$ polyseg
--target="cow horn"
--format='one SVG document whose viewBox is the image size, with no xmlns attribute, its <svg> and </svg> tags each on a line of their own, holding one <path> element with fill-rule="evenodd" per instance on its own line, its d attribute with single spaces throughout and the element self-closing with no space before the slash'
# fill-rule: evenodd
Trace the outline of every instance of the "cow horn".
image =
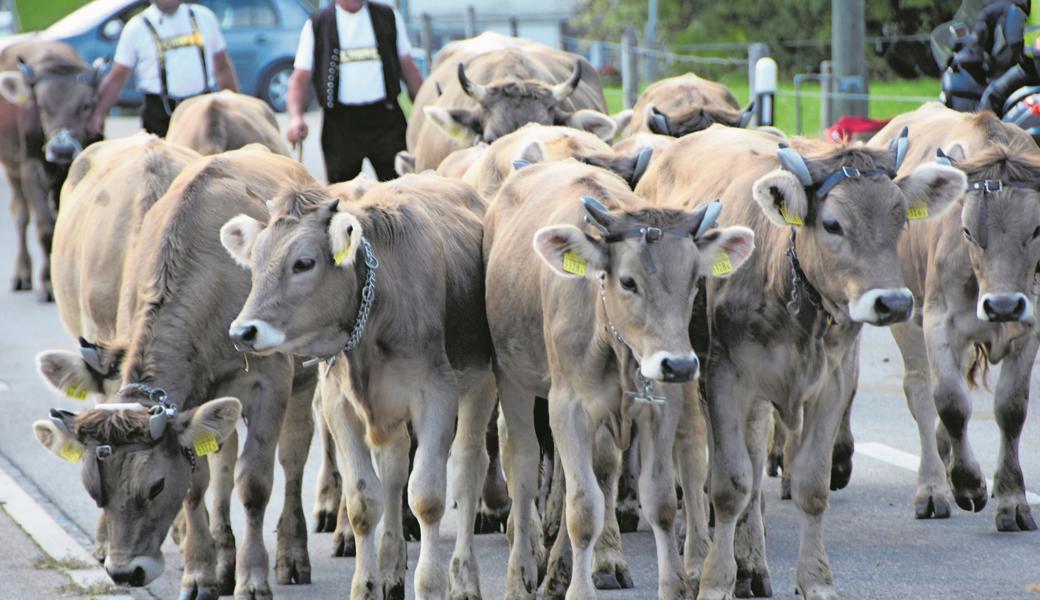
<svg viewBox="0 0 1040 600">
<path fill-rule="evenodd" d="M 89 342 L 82 337 L 79 336 L 80 354 L 85 363 L 96 373 L 101 374 L 105 374 L 97 346 Z"/>
<path fill-rule="evenodd" d="M 710 229 L 716 225 L 718 217 L 722 209 L 722 205 L 720 199 L 715 199 L 701 206 L 699 210 L 700 216 L 697 227 L 693 233 L 693 239 L 698 239 L 702 236 Z"/>
<path fill-rule="evenodd" d="M 809 187 L 813 184 L 813 180 L 806 163 L 803 157 L 795 150 L 783 142 L 780 142 L 777 155 L 783 168 L 796 176 L 801 184 L 805 187 Z"/>
<path fill-rule="evenodd" d="M 34 70 L 25 61 L 23 57 L 19 56 L 17 59 L 17 68 L 22 74 L 29 85 L 33 85 L 35 81 Z"/>
<path fill-rule="evenodd" d="M 49 415 L 52 422 L 63 432 L 68 435 L 74 435 L 72 429 L 72 422 L 77 414 L 70 411 L 59 409 L 51 409 Z"/>
<path fill-rule="evenodd" d="M 435 81 L 434 83 L 435 93 L 436 91 L 436 96 L 439 97 L 443 94 L 443 90 L 439 82 Z"/>
<path fill-rule="evenodd" d="M 894 172 L 898 172 L 898 171 L 906 156 L 909 142 L 908 139 L 908 127 L 904 127 L 898 137 L 890 143 L 890 149 L 895 153 L 895 161 Z"/>
<path fill-rule="evenodd" d="M 630 186 L 634 189 L 648 168 L 653 152 L 652 147 L 643 147 L 638 153 L 630 180 Z"/>
<path fill-rule="evenodd" d="M 738 127 L 743 128 L 747 128 L 750 124 L 754 115 L 755 109 L 755 102 L 753 99 L 741 113 L 739 120 Z"/>
<path fill-rule="evenodd" d="M 576 89 L 581 79 L 582 67 L 580 62 L 576 62 L 573 72 L 567 80 L 557 85 L 552 88 L 552 94 L 555 100 L 562 101 L 568 98 Z"/>
<path fill-rule="evenodd" d="M 482 103 L 487 93 L 486 87 L 469 79 L 466 74 L 464 65 L 460 62 L 457 70 L 459 82 L 464 92 L 478 103 Z"/>
<path fill-rule="evenodd" d="M 953 159 L 948 155 L 944 152 L 942 148 L 936 148 L 936 156 L 935 163 L 946 166 L 953 166 Z"/>
<path fill-rule="evenodd" d="M 613 219 L 610 215 L 608 209 L 599 201 L 589 196 L 584 196 L 580 199 L 586 212 L 586 217 L 587 221 L 597 227 L 602 233 L 606 233 L 613 223 Z"/>
<path fill-rule="evenodd" d="M 671 130 L 670 119 L 655 106 L 651 105 L 649 109 L 648 126 L 651 131 L 656 134 L 669 136 L 671 135 L 670 130 Z"/>
</svg>

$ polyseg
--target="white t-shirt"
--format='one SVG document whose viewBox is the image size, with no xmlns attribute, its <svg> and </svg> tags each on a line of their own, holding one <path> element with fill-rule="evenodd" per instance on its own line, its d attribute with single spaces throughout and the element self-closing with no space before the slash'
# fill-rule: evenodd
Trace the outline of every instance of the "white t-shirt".
<svg viewBox="0 0 1040 600">
<path fill-rule="evenodd" d="M 385 88 L 381 63 L 367 3 L 357 12 L 351 13 L 343 9 L 337 4 L 335 8 L 337 29 L 341 54 L 339 79 L 338 100 L 341 104 L 355 105 L 372 103 L 384 99 L 387 95 Z M 314 71 L 314 32 L 310 19 L 303 26 L 294 65 L 296 69 Z M 412 48 L 400 15 L 395 8 L 394 13 L 397 32 L 397 56 L 407 56 Z"/>
<path fill-rule="evenodd" d="M 189 5 L 194 14 L 204 41 L 210 89 L 216 90 L 216 82 L 214 74 L 214 55 L 226 49 L 226 43 L 215 15 L 210 9 L 203 6 L 183 4 L 171 15 L 164 14 L 153 4 L 131 19 L 126 25 L 120 37 L 114 56 L 114 62 L 133 70 L 137 80 L 138 89 L 145 94 L 161 94 L 160 72 L 156 43 L 143 19 L 147 19 L 155 28 L 162 40 L 178 46 L 165 51 L 168 92 L 171 98 L 182 98 L 202 93 L 205 89 L 198 46 L 184 45 L 194 31 L 188 9 Z"/>
</svg>

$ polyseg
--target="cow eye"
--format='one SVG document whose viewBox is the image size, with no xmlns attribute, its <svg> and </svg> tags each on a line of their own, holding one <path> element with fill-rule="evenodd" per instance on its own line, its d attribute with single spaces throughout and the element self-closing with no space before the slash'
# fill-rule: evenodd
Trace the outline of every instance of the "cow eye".
<svg viewBox="0 0 1040 600">
<path fill-rule="evenodd" d="M 825 231 L 830 234 L 835 235 L 843 235 L 843 230 L 839 222 L 835 220 L 831 219 L 827 219 L 822 221 L 822 225 Z"/>
<path fill-rule="evenodd" d="M 294 274 L 305 272 L 313 269 L 316 263 L 313 258 L 306 257 L 296 260 L 292 268 Z"/>
<path fill-rule="evenodd" d="M 1040 226 L 1038 226 L 1034 231 L 1032 235 L 1032 239 L 1034 240 L 1040 237 Z"/>
<path fill-rule="evenodd" d="M 619 278 L 620 286 L 625 290 L 634 293 L 638 293 L 638 288 L 636 283 L 634 279 L 628 276 L 623 276 Z"/>
<path fill-rule="evenodd" d="M 972 243 L 976 243 L 970 231 L 965 227 L 962 228 L 962 233 L 965 239 L 970 242 Z"/>
<path fill-rule="evenodd" d="M 165 481 L 164 477 L 150 487 L 148 496 L 149 500 L 153 500 L 160 495 L 164 488 Z"/>
</svg>

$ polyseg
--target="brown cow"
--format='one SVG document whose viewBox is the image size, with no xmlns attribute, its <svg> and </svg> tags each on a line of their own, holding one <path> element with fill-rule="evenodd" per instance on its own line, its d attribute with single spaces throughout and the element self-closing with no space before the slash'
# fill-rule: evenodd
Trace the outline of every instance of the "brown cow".
<svg viewBox="0 0 1040 600">
<path fill-rule="evenodd" d="M 652 84 L 642 93 L 632 111 L 629 132 L 633 134 L 642 132 L 677 137 L 705 129 L 715 123 L 736 127 L 744 126 L 751 114 L 741 110 L 732 92 L 723 84 L 702 78 L 692 73 L 660 80 Z"/>
<path fill-rule="evenodd" d="M 761 509 L 761 483 L 771 403 L 789 428 L 795 429 L 801 415 L 805 414 L 797 447 L 789 464 L 793 500 L 803 515 L 796 578 L 797 588 L 803 599 L 828 599 L 837 597 L 822 537 L 822 513 L 826 509 L 834 438 L 851 397 L 861 324 L 890 325 L 910 318 L 914 299 L 903 283 L 898 264 L 897 245 L 911 208 L 936 216 L 963 192 L 966 178 L 954 168 L 927 164 L 894 181 L 889 178 L 899 164 L 895 151 L 869 149 L 855 143 L 835 145 L 799 139 L 777 152 L 777 137 L 767 133 L 715 126 L 683 137 L 656 159 L 637 190 L 661 202 L 697 205 L 705 198 L 720 196 L 725 209 L 721 223 L 747 223 L 756 233 L 757 250 L 747 265 L 729 279 L 707 284 L 707 310 L 690 325 L 696 346 L 706 348 L 705 403 L 711 432 L 711 498 L 715 513 L 714 537 L 700 580 L 700 599 L 732 598 L 735 588 L 759 596 L 771 596 Z M 742 520 L 738 543 L 748 545 L 735 558 L 734 545 L 738 519 Z"/>
<path fill-rule="evenodd" d="M 409 122 L 409 150 L 416 156 L 416 171 L 435 168 L 453 150 L 481 141 L 490 143 L 530 122 L 552 125 L 565 125 L 593 132 L 603 139 L 612 139 L 615 123 L 604 113 L 606 106 L 599 77 L 594 68 L 582 57 L 529 42 L 481 53 L 455 52 L 433 70 L 416 99 Z M 440 94 L 423 91 L 438 86 L 443 90 Z"/>
<path fill-rule="evenodd" d="M 195 161 L 183 169 L 168 191 L 143 217 L 137 244 L 127 256 L 132 269 L 123 278 L 133 289 L 139 309 L 109 351 L 123 355 L 109 404 L 77 415 L 55 414 L 56 419 L 34 423 L 38 441 L 65 458 L 83 459 L 84 484 L 102 509 L 108 544 L 105 567 L 116 581 L 144 586 L 163 570 L 161 544 L 182 501 L 187 519 L 183 592 L 212 599 L 233 580 L 236 596 L 270 597 L 267 553 L 263 543 L 263 517 L 270 491 L 275 448 L 280 429 L 296 434 L 294 439 L 310 440 L 308 410 L 289 414 L 302 422 L 281 428 L 293 381 L 293 364 L 285 355 L 243 358 L 222 335 L 245 298 L 250 279 L 226 257 L 217 234 L 222 222 L 243 211 L 265 219 L 267 210 L 259 197 L 271 197 L 284 184 L 314 185 L 312 177 L 296 162 L 253 147 Z M 290 491 L 279 525 L 278 580 L 282 583 L 310 581 L 305 522 L 299 492 L 307 449 L 283 437 L 280 455 Z M 214 479 L 218 498 L 228 497 L 238 443 L 219 449 L 220 440 L 232 439 L 240 409 L 248 424 L 237 482 L 246 513 L 247 531 L 236 558 L 231 530 L 217 517 L 226 514 L 226 506 L 215 506 L 216 547 L 207 529 L 203 496 L 210 473 L 198 455 L 217 451 Z M 102 394 L 113 389 L 88 358 L 52 352 L 39 357 L 43 376 L 59 390 Z M 304 407 L 312 397 L 311 389 L 301 391 Z M 208 401 L 226 393 L 234 398 Z"/>
<path fill-rule="evenodd" d="M 26 236 L 31 213 L 43 253 L 40 275 L 41 294 L 44 300 L 52 300 L 49 258 L 59 192 L 71 162 L 85 146 L 97 139 L 86 131 L 85 125 L 94 106 L 99 75 L 97 70 L 83 62 L 75 50 L 66 44 L 33 38 L 7 46 L 0 54 L 0 159 L 11 185 L 12 205 L 18 239 L 13 290 L 32 290 L 32 271 Z"/>
<path fill-rule="evenodd" d="M 506 181 L 488 212 L 485 228 L 488 316 L 494 342 L 496 378 L 507 431 L 504 455 L 512 503 L 513 534 L 506 593 L 509 598 L 533 597 L 537 586 L 533 525 L 534 493 L 537 489 L 538 450 L 532 418 L 535 396 L 547 397 L 552 430 L 567 481 L 567 508 L 561 534 L 573 547 L 573 568 L 567 597 L 595 598 L 593 552 L 612 504 L 618 465 L 595 465 L 604 445 L 628 446 L 631 421 L 638 420 L 642 467 L 639 485 L 643 510 L 658 543 L 659 598 L 682 598 L 688 592 L 673 533 L 676 499 L 672 478 L 672 449 L 684 395 L 679 384 L 696 378 L 699 367 L 686 331 L 699 276 L 718 264 L 717 276 L 739 267 L 753 249 L 753 233 L 742 227 L 703 231 L 705 208 L 689 211 L 652 208 L 634 194 L 624 180 L 606 171 L 571 160 L 525 166 Z"/>
<path fill-rule="evenodd" d="M 1035 271 L 1040 258 L 1040 154 L 1029 135 L 1016 126 L 1002 123 L 992 113 L 964 114 L 933 103 L 896 118 L 871 141 L 871 145 L 886 145 L 905 126 L 914 132 L 914 143 L 902 171 L 935 160 L 936 149 L 945 149 L 972 183 L 958 203 L 959 210 L 945 212 L 941 218 L 911 225 L 899 248 L 905 277 L 923 309 L 912 322 L 892 328 L 905 362 L 904 391 L 919 428 L 922 452 L 914 510 L 918 518 L 946 518 L 950 513 L 947 479 L 961 509 L 980 511 L 987 502 L 986 483 L 968 441 L 967 423 L 971 415 L 971 401 L 967 393 L 963 366 L 975 358 L 966 383 L 973 386 L 976 367 L 986 370 L 986 363 L 1002 363 L 994 401 L 994 415 L 1002 433 L 1000 455 L 993 492 L 998 504 L 995 523 L 999 531 L 1036 530 L 1037 524 L 1026 499 L 1022 470 L 1018 460 L 1018 444 L 1026 413 L 1028 393 L 1038 344 L 1035 326 L 1038 293 Z M 941 420 L 942 454 L 936 446 L 935 425 L 937 413 Z"/>
<path fill-rule="evenodd" d="M 225 90 L 221 92 L 194 97 L 177 106 L 172 116 L 166 140 L 191 148 L 204 155 L 209 155 L 240 148 L 250 143 L 259 143 L 278 154 L 289 157 L 289 149 L 280 133 L 274 113 L 266 103 L 254 97 Z"/>
<path fill-rule="evenodd" d="M 488 461 L 483 437 L 495 401 L 490 372 L 490 343 L 484 316 L 481 247 L 483 200 L 466 184 L 434 175 L 411 175 L 375 186 L 359 202 L 341 203 L 320 190 L 298 190 L 278 198 L 269 224 L 242 215 L 226 223 L 221 234 L 225 246 L 241 265 L 252 267 L 255 286 L 229 333 L 236 343 L 260 354 L 283 351 L 328 358 L 320 390 L 325 414 L 347 469 L 343 487 L 357 546 L 357 558 L 351 597 L 403 597 L 406 548 L 401 528 L 400 497 L 407 479 L 409 504 L 421 523 L 421 547 L 415 573 L 415 597 L 444 598 L 450 589 L 454 597 L 474 598 L 480 595 L 471 529 Z M 449 446 L 454 461 L 452 486 L 459 509 L 459 529 L 450 569 L 438 558 L 438 527 L 444 512 Z M 418 438 L 414 467 L 408 475 L 409 422 Z M 375 527 L 382 520 L 383 528 L 377 563 Z M 374 447 L 381 467 L 379 476 L 374 472 L 370 453 Z M 458 431 L 451 445 L 457 415 Z"/>
</svg>

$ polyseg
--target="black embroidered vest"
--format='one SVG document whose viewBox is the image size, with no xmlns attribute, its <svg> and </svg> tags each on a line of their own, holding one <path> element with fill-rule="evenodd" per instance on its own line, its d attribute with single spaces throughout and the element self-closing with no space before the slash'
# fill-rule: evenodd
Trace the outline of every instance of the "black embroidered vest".
<svg viewBox="0 0 1040 600">
<path fill-rule="evenodd" d="M 328 6 L 313 13 L 311 19 L 315 42 L 314 47 L 314 70 L 312 74 L 312 81 L 319 103 L 323 108 L 330 109 L 334 108 L 338 101 L 340 52 L 338 31 L 336 24 L 336 6 L 334 2 Z M 384 4 L 368 1 L 367 4 L 376 41 L 377 50 L 381 61 L 386 95 L 385 101 L 389 104 L 395 102 L 401 88 L 400 83 L 402 75 L 397 49 L 397 29 L 393 9 Z"/>
</svg>

